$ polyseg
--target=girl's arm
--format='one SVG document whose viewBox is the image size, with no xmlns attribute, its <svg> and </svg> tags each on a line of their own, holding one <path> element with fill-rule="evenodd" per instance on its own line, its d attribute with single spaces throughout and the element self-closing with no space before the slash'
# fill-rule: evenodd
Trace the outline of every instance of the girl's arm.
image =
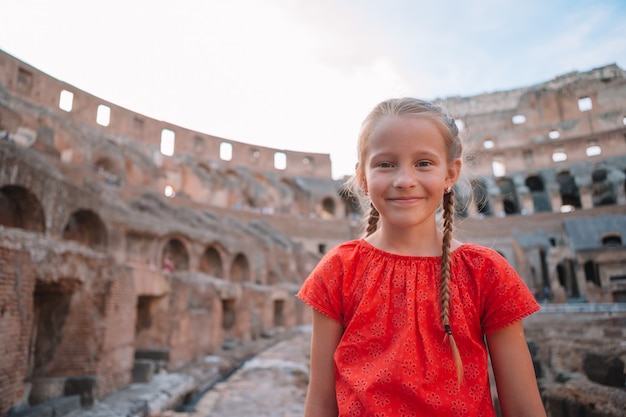
<svg viewBox="0 0 626 417">
<path fill-rule="evenodd" d="M 545 417 L 546 413 L 539 392 L 531 357 L 525 337 L 521 320 L 486 336 L 497 388 L 499 403 L 504 417 Z"/>
<path fill-rule="evenodd" d="M 304 417 L 337 417 L 338 413 L 336 399 L 334 365 L 333 356 L 343 333 L 343 325 L 313 309 L 313 326 L 311 342 L 310 375 Z"/>
</svg>

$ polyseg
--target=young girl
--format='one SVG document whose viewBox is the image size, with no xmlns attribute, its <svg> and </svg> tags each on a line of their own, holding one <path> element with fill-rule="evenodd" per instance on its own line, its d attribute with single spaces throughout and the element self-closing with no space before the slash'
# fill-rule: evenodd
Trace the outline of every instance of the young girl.
<svg viewBox="0 0 626 417">
<path fill-rule="evenodd" d="M 415 99 L 392 99 L 379 104 L 364 121 L 358 143 L 359 160 L 353 182 L 370 209 L 366 237 L 340 245 L 327 253 L 302 286 L 298 297 L 313 308 L 310 381 L 305 410 L 305 417 L 346 416 L 398 417 L 403 416 L 495 416 L 488 374 L 488 356 L 491 360 L 503 416 L 545 416 L 521 320 L 540 309 L 530 292 L 506 260 L 493 250 L 472 244 L 463 244 L 452 238 L 452 223 L 454 215 L 454 186 L 461 173 L 462 147 L 454 121 L 433 104 Z M 438 230 L 436 216 L 442 205 L 443 230 Z"/>
</svg>

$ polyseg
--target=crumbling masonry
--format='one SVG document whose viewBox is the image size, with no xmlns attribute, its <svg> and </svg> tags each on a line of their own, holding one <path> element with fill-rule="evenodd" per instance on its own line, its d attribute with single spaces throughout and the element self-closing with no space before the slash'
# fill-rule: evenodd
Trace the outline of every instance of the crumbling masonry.
<svg viewBox="0 0 626 417">
<path fill-rule="evenodd" d="M 309 312 L 292 296 L 326 249 L 358 235 L 358 206 L 342 189 L 342 181 L 332 180 L 329 155 L 278 150 L 216 137 L 143 116 L 80 90 L 0 51 L 0 353 L 0 415 L 67 395 L 77 386 L 83 396 L 103 397 L 130 384 L 143 365 L 176 370 L 228 345 L 249 342 L 275 330 L 310 322 Z M 586 72 L 566 74 L 543 84 L 509 91 L 439 100 L 456 119 L 471 150 L 469 186 L 479 198 L 458 207 L 460 237 L 498 249 L 513 265 L 540 301 L 549 304 L 626 302 L 626 196 L 626 73 L 614 64 Z M 564 361 L 563 332 L 557 349 L 545 314 L 536 328 L 530 322 L 528 332 L 540 341 L 536 358 L 546 375 L 583 372 L 582 352 L 575 363 Z M 601 314 L 606 329 L 602 346 L 589 346 L 581 333 L 574 346 L 622 361 L 626 360 L 623 313 Z M 544 393 L 555 409 L 563 409 L 573 395 L 549 383 Z M 580 398 L 575 407 L 588 407 Z"/>
</svg>

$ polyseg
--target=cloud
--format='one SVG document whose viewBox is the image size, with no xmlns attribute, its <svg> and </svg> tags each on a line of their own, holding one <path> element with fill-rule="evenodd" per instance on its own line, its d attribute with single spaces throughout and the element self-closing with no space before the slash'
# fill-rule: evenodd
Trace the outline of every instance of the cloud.
<svg viewBox="0 0 626 417">
<path fill-rule="evenodd" d="M 282 149 L 331 154 L 336 177 L 354 171 L 356 138 L 362 119 L 377 102 L 392 96 L 410 95 L 428 99 L 473 94 L 531 85 L 572 70 L 584 70 L 611 62 L 625 63 L 626 39 L 621 32 L 626 25 L 624 6 L 617 0 L 595 2 L 530 0 L 526 2 L 483 0 L 468 2 L 397 0 L 382 2 L 371 0 L 242 0 L 218 1 L 114 0 L 94 4 L 80 0 L 22 0 L 18 2 L 3 2 L 3 24 L 0 28 L 0 47 L 42 70 L 106 100 L 154 118 L 228 139 Z"/>
</svg>

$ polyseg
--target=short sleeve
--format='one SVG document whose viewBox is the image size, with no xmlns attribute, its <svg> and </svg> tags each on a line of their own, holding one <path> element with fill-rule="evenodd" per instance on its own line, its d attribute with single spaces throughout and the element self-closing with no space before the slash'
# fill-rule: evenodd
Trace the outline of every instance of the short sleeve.
<svg viewBox="0 0 626 417">
<path fill-rule="evenodd" d="M 526 285 L 513 268 L 503 257 L 496 252 L 489 250 L 482 272 L 482 280 L 483 290 L 481 323 L 485 334 L 492 333 L 528 316 L 534 313 L 541 308 Z"/>
<path fill-rule="evenodd" d="M 343 322 L 341 288 L 344 272 L 343 263 L 339 254 L 336 250 L 332 250 L 323 257 L 318 264 L 306 279 L 296 296 L 306 304 L 323 314 L 341 323 Z"/>
</svg>

